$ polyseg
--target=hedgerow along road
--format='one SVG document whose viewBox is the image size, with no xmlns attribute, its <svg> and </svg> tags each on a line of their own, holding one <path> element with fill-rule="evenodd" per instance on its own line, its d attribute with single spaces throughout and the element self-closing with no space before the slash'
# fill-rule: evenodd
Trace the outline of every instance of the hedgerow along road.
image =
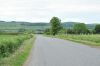
<svg viewBox="0 0 100 66">
<path fill-rule="evenodd" d="M 65 40 L 54 38 L 46 37 L 39 35 L 37 35 L 36 38 L 36 40 L 29 56 L 29 57 L 25 63 L 24 66 L 100 66 L 100 49 L 96 48 L 95 48 L 81 44 Z"/>
</svg>

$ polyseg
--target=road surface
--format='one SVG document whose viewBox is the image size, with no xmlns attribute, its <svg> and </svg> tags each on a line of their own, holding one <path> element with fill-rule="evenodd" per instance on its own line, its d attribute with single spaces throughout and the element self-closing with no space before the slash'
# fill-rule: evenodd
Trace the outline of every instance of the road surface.
<svg viewBox="0 0 100 66">
<path fill-rule="evenodd" d="M 100 66 L 100 49 L 94 48 L 88 46 L 73 42 L 60 39 L 55 38 L 51 38 L 42 36 L 36 36 L 36 40 L 33 48 L 28 59 L 24 65 L 25 66 Z"/>
</svg>

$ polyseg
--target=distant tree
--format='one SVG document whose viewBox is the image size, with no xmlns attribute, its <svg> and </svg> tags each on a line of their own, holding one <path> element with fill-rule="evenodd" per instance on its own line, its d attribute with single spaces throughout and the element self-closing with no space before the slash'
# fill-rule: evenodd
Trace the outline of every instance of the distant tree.
<svg viewBox="0 0 100 66">
<path fill-rule="evenodd" d="M 87 33 L 88 30 L 85 24 L 83 23 L 78 23 L 76 24 L 75 24 L 73 28 L 74 32 L 74 33 L 78 34 L 82 34 Z"/>
<path fill-rule="evenodd" d="M 96 31 L 94 30 L 92 30 L 92 34 L 96 34 Z"/>
<path fill-rule="evenodd" d="M 63 28 L 59 31 L 59 34 L 67 34 L 67 29 Z"/>
<path fill-rule="evenodd" d="M 85 33 L 88 34 L 93 34 L 93 32 L 91 30 L 87 29 Z"/>
<path fill-rule="evenodd" d="M 51 34 L 54 35 L 58 34 L 58 33 L 62 28 L 61 21 L 58 17 L 54 17 L 50 20 L 51 28 Z"/>
<path fill-rule="evenodd" d="M 51 33 L 50 29 L 49 28 L 45 30 L 44 33 L 48 35 L 52 34 Z"/>
<path fill-rule="evenodd" d="M 94 29 L 87 29 L 87 34 L 95 34 L 96 33 Z"/>
<path fill-rule="evenodd" d="M 95 32 L 100 34 L 100 24 L 99 24 L 95 26 Z"/>
<path fill-rule="evenodd" d="M 72 29 L 67 29 L 67 34 L 74 34 L 74 30 Z"/>
</svg>

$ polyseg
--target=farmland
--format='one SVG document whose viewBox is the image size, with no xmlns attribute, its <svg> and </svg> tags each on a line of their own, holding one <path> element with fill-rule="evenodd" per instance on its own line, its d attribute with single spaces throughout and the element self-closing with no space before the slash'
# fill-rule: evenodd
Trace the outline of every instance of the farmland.
<svg viewBox="0 0 100 66">
<path fill-rule="evenodd" d="M 68 34 L 64 35 L 57 35 L 54 37 L 63 39 L 68 40 L 69 40 L 82 43 L 87 45 L 96 46 L 100 46 L 100 34 L 88 35 L 79 35 L 71 34 Z"/>
</svg>

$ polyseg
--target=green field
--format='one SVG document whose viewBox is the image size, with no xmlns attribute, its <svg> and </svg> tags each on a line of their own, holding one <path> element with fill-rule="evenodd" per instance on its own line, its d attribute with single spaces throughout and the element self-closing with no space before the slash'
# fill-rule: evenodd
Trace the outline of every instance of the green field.
<svg viewBox="0 0 100 66">
<path fill-rule="evenodd" d="M 67 40 L 69 40 L 82 43 L 87 45 L 96 46 L 100 46 L 100 34 L 92 35 L 75 35 L 71 34 L 73 35 L 70 34 L 66 35 L 68 34 L 64 35 L 56 35 L 55 37 Z"/>
</svg>

